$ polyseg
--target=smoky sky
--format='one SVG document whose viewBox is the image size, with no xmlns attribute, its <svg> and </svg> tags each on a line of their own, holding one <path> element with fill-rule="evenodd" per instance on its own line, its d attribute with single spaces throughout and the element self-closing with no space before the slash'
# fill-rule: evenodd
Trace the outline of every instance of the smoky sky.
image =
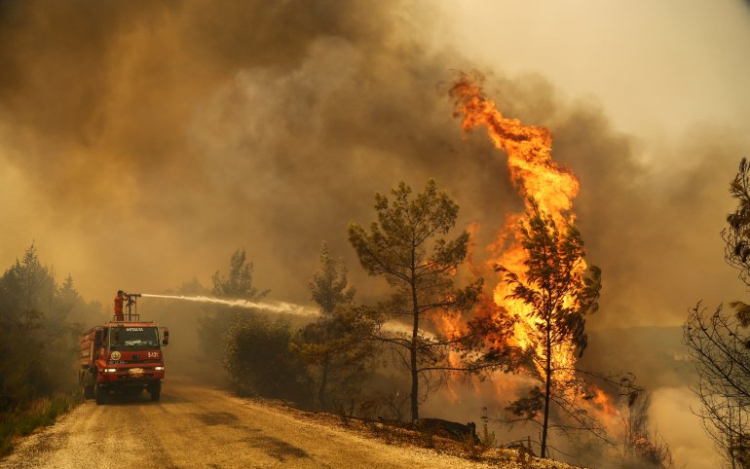
<svg viewBox="0 0 750 469">
<path fill-rule="evenodd" d="M 503 155 L 492 148 L 481 128 L 463 136 L 446 93 L 458 70 L 482 69 L 455 48 L 433 48 L 427 39 L 430 23 L 447 20 L 427 2 L 415 6 L 396 1 L 266 1 L 216 2 L 189 0 L 164 2 L 0 1 L 0 160 L 2 164 L 2 260 L 7 266 L 32 242 L 60 276 L 70 272 L 85 297 L 106 300 L 118 289 L 158 293 L 196 277 L 207 285 L 214 271 L 225 268 L 234 249 L 244 248 L 254 263 L 256 286 L 271 289 L 270 299 L 309 302 L 307 286 L 324 240 L 335 255 L 343 256 L 363 300 L 378 299 L 384 284 L 364 276 L 345 237 L 349 221 L 367 225 L 374 220 L 374 192 L 386 192 L 403 180 L 419 191 L 431 177 L 461 206 L 458 230 L 475 221 L 482 226 L 476 241 L 480 248 L 492 241 L 506 214 L 523 206 L 509 179 Z M 514 78 L 486 68 L 486 90 L 506 115 L 553 129 L 553 155 L 580 177 L 582 189 L 575 206 L 591 262 L 603 268 L 602 309 L 595 321 L 606 326 L 681 322 L 687 308 L 698 299 L 731 300 L 741 293 L 732 272 L 722 264 L 721 225 L 732 204 L 726 189 L 742 153 L 742 141 L 720 128 L 700 128 L 676 145 L 655 148 L 669 158 L 684 152 L 689 164 L 656 171 L 643 164 L 644 145 L 638 138 L 617 131 L 598 104 L 564 99 L 545 77 L 529 74 Z"/>
</svg>

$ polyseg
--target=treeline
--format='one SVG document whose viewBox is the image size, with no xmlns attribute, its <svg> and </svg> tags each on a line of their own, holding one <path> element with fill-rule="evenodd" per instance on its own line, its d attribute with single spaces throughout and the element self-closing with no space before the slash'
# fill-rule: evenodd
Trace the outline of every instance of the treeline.
<svg viewBox="0 0 750 469">
<path fill-rule="evenodd" d="M 472 337 L 464 336 L 460 341 L 437 333 L 428 321 L 429 315 L 469 313 L 478 300 L 482 285 L 480 278 L 461 288 L 454 287 L 454 274 L 467 255 L 468 235 L 465 231 L 453 240 L 442 239 L 455 225 L 459 207 L 431 180 L 423 192 L 412 197 L 411 188 L 402 183 L 393 193 L 394 200 L 378 194 L 377 209 L 381 218 L 381 227 L 370 233 L 354 223 L 348 228 L 351 242 L 368 274 L 383 277 L 395 290 L 389 299 L 376 305 L 365 305 L 356 301 L 354 288 L 348 284 L 346 266 L 324 244 L 319 255 L 319 268 L 310 274 L 309 292 L 321 315 L 308 324 L 292 324 L 289 318 L 271 318 L 262 313 L 219 307 L 202 320 L 200 335 L 204 353 L 221 362 L 231 377 L 235 389 L 240 393 L 288 400 L 304 407 L 352 413 L 357 412 L 394 420 L 419 421 L 419 407 L 430 392 L 445 384 L 451 372 L 469 372 L 510 367 L 508 360 L 499 360 L 497 348 L 482 350 L 483 346 Z M 219 297 L 260 301 L 270 293 L 253 285 L 253 266 L 241 249 L 231 257 L 228 274 L 214 274 L 212 293 Z M 479 352 L 475 357 L 464 356 L 459 365 L 451 356 L 460 346 Z M 402 332 L 404 322 L 409 332 Z"/>
<path fill-rule="evenodd" d="M 98 304 L 85 302 L 77 291 L 72 277 L 68 275 L 60 284 L 56 280 L 52 268 L 43 265 L 39 259 L 36 247 L 32 244 L 15 263 L 0 278 L 0 455 L 8 451 L 10 439 L 15 435 L 30 432 L 37 425 L 53 421 L 55 414 L 65 410 L 72 402 L 69 397 L 77 388 L 75 364 L 78 354 L 78 335 L 81 331 L 83 322 L 89 322 L 102 309 Z"/>
<path fill-rule="evenodd" d="M 311 296 L 320 307 L 321 316 L 312 322 L 284 316 L 273 317 L 261 312 L 235 308 L 219 307 L 200 320 L 199 336 L 203 353 L 222 365 L 229 375 L 234 389 L 242 395 L 259 396 L 290 401 L 302 407 L 335 410 L 363 399 L 363 387 L 371 387 L 373 379 L 377 376 L 382 384 L 395 389 L 392 377 L 381 375 L 376 365 L 381 355 L 375 344 L 370 340 L 374 325 L 367 309 L 354 301 L 355 290 L 348 285 L 342 261 L 335 259 L 324 244 L 320 255 L 321 269 L 314 274 L 310 286 Z M 253 265 L 247 259 L 244 250 L 238 250 L 231 256 L 229 274 L 225 277 L 219 273 L 214 276 L 212 293 L 215 297 L 260 301 L 270 292 L 253 287 Z"/>
<path fill-rule="evenodd" d="M 518 396 L 494 421 L 517 425 L 531 422 L 536 454 L 549 458 L 551 435 L 573 436 L 574 445 L 586 442 L 588 454 L 595 447 L 598 461 L 609 460 L 612 467 L 668 468 L 673 465 L 668 446 L 648 429 L 648 394 L 627 378 L 601 375 L 602 384 L 614 395 L 626 394 L 621 441 L 614 440 L 592 410 L 588 382 L 554 357 L 563 348 L 570 347 L 580 356 L 586 349 L 585 316 L 597 310 L 601 272 L 595 266 L 583 272 L 579 267 L 585 255 L 581 236 L 574 226 L 557 222 L 530 200 L 519 240 L 528 257 L 523 278 L 502 266 L 495 266 L 511 297 L 531 310 L 535 322 L 522 325 L 535 346 L 523 348 L 510 339 L 521 319 L 511 314 L 492 315 L 491 297 L 483 292 L 483 279 L 457 273 L 467 257 L 469 237 L 465 231 L 448 238 L 456 222 L 459 207 L 432 181 L 417 195 L 403 182 L 387 196 L 376 194 L 376 220 L 367 229 L 355 223 L 348 227 L 349 240 L 367 274 L 383 278 L 392 291 L 388 298 L 376 304 L 358 303 L 355 290 L 348 282 L 346 265 L 323 244 L 317 270 L 310 273 L 309 294 L 320 310 L 320 317 L 305 324 L 294 324 L 290 318 L 272 318 L 262 313 L 220 307 L 204 318 L 200 334 L 205 354 L 222 363 L 238 393 L 290 401 L 301 407 L 333 411 L 341 415 L 411 422 L 418 429 L 421 405 L 431 393 L 453 379 L 473 375 L 483 379 L 498 371 L 526 375 L 526 384 L 518 388 Z M 253 285 L 253 266 L 242 249 L 233 254 L 227 275 L 214 274 L 212 292 L 215 296 L 261 301 L 270 293 Z M 443 318 L 466 318 L 453 330 L 437 327 Z M 464 279 L 464 286 L 457 286 L 458 279 Z"/>
<path fill-rule="evenodd" d="M 375 221 L 366 228 L 352 222 L 347 234 L 363 270 L 387 283 L 391 294 L 376 304 L 362 304 L 348 281 L 346 265 L 323 244 L 317 270 L 308 273 L 310 297 L 320 310 L 319 317 L 304 319 L 266 314 L 260 311 L 216 306 L 203 307 L 196 332 L 199 348 L 188 338 L 184 307 L 175 305 L 164 309 L 179 330 L 170 349 L 170 369 L 182 358 L 182 371 L 197 374 L 201 364 L 225 369 L 239 394 L 285 400 L 305 408 L 333 411 L 341 415 L 420 423 L 420 404 L 449 380 L 470 375 L 484 379 L 499 371 L 526 376 L 516 398 L 494 421 L 515 424 L 531 423 L 536 453 L 549 458 L 551 435 L 574 435 L 607 444 L 614 443 L 591 410 L 588 383 L 554 356 L 562 348 L 571 348 L 580 356 L 586 349 L 585 317 L 597 309 L 601 272 L 594 267 L 584 271 L 579 267 L 585 255 L 580 233 L 572 225 L 556 222 L 530 199 L 518 236 L 527 258 L 523 277 L 499 265 L 494 268 L 512 298 L 530 311 L 535 321 L 523 323 L 516 314 L 498 314 L 490 296 L 484 292 L 484 279 L 460 271 L 469 251 L 469 235 L 465 230 L 451 237 L 458 215 L 458 205 L 431 180 L 418 194 L 403 182 L 388 195 L 375 195 Z M 31 403 L 75 388 L 78 334 L 102 314 L 102 306 L 82 300 L 70 276 L 58 284 L 52 270 L 40 263 L 34 245 L 0 279 L 0 415 L 6 419 L 31 407 Z M 628 433 L 619 467 L 669 467 L 671 459 L 667 448 L 648 433 L 646 393 L 624 380 L 611 393 L 628 392 Z M 228 270 L 215 272 L 210 289 L 195 280 L 180 287 L 177 293 L 259 301 L 270 298 L 270 292 L 255 285 L 254 266 L 241 248 L 231 256 Z M 528 339 L 536 346 L 523 347 L 511 338 L 517 327 L 525 327 Z M 6 434 L 18 431 L 18 422 L 4 426 Z M 458 319 L 449 327 L 437 327 L 445 319 Z"/>
</svg>

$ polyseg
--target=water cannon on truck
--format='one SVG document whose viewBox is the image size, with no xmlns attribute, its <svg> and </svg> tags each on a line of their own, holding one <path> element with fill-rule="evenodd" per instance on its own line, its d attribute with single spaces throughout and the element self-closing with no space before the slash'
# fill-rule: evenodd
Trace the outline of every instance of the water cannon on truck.
<svg viewBox="0 0 750 469">
<path fill-rule="evenodd" d="M 80 340 L 80 356 L 79 383 L 85 399 L 95 399 L 98 405 L 104 404 L 106 399 L 110 394 L 139 395 L 146 389 L 152 401 L 159 401 L 165 371 L 162 347 L 169 344 L 169 332 L 167 328 L 158 326 L 154 321 L 141 321 L 137 308 L 137 300 L 142 294 L 129 294 L 119 289 L 114 301 L 114 314 L 111 320 L 102 325 L 91 328 L 82 334 Z"/>
</svg>

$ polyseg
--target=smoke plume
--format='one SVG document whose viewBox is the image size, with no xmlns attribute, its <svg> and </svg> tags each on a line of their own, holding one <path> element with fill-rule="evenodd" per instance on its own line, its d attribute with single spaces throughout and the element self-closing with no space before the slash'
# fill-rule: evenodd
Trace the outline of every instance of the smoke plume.
<svg viewBox="0 0 750 469">
<path fill-rule="evenodd" d="M 237 247 L 244 247 L 255 264 L 258 285 L 271 288 L 275 299 L 307 301 L 306 284 L 323 239 L 348 260 L 356 283 L 366 283 L 344 238 L 348 221 L 370 222 L 374 191 L 386 191 L 402 179 L 418 189 L 432 176 L 461 206 L 462 223 L 480 222 L 479 247 L 491 239 L 507 211 L 522 204 L 508 182 L 505 165 L 482 136 L 463 139 L 445 94 L 458 69 L 472 68 L 458 53 L 429 46 L 427 25 L 441 13 L 422 5 L 419 9 L 394 1 L 242 3 L 222 5 L 200 0 L 159 3 L 142 2 L 3 2 L 0 7 L 0 108 L 1 157 L 6 170 L 3 189 L 5 263 L 35 238 L 43 257 L 74 276 L 83 294 L 105 299 L 117 288 L 163 290 L 195 276 L 205 280 Z M 498 72 L 488 78 L 488 88 L 505 114 L 551 128 L 555 135 L 554 154 L 580 176 L 579 220 L 591 261 L 604 269 L 601 324 L 672 323 L 682 318 L 685 306 L 707 292 L 728 292 L 717 233 L 729 203 L 715 189 L 730 178 L 740 145 L 715 130 L 713 135 L 698 133 L 675 151 L 688 152 L 692 165 L 656 173 L 642 164 L 639 142 L 612 129 L 602 111 L 591 105 L 563 102 L 541 77 L 507 78 Z M 707 279 L 705 270 L 722 271 Z"/>
</svg>

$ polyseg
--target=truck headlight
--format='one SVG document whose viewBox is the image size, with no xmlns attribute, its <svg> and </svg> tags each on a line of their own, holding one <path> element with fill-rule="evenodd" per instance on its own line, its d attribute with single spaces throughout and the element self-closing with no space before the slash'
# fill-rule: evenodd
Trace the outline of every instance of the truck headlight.
<svg viewBox="0 0 750 469">
<path fill-rule="evenodd" d="M 103 371 L 105 371 L 105 373 L 114 373 L 118 370 L 115 368 L 107 368 Z"/>
<path fill-rule="evenodd" d="M 155 371 L 164 371 L 164 366 L 157 366 L 153 369 L 155 369 Z"/>
</svg>

